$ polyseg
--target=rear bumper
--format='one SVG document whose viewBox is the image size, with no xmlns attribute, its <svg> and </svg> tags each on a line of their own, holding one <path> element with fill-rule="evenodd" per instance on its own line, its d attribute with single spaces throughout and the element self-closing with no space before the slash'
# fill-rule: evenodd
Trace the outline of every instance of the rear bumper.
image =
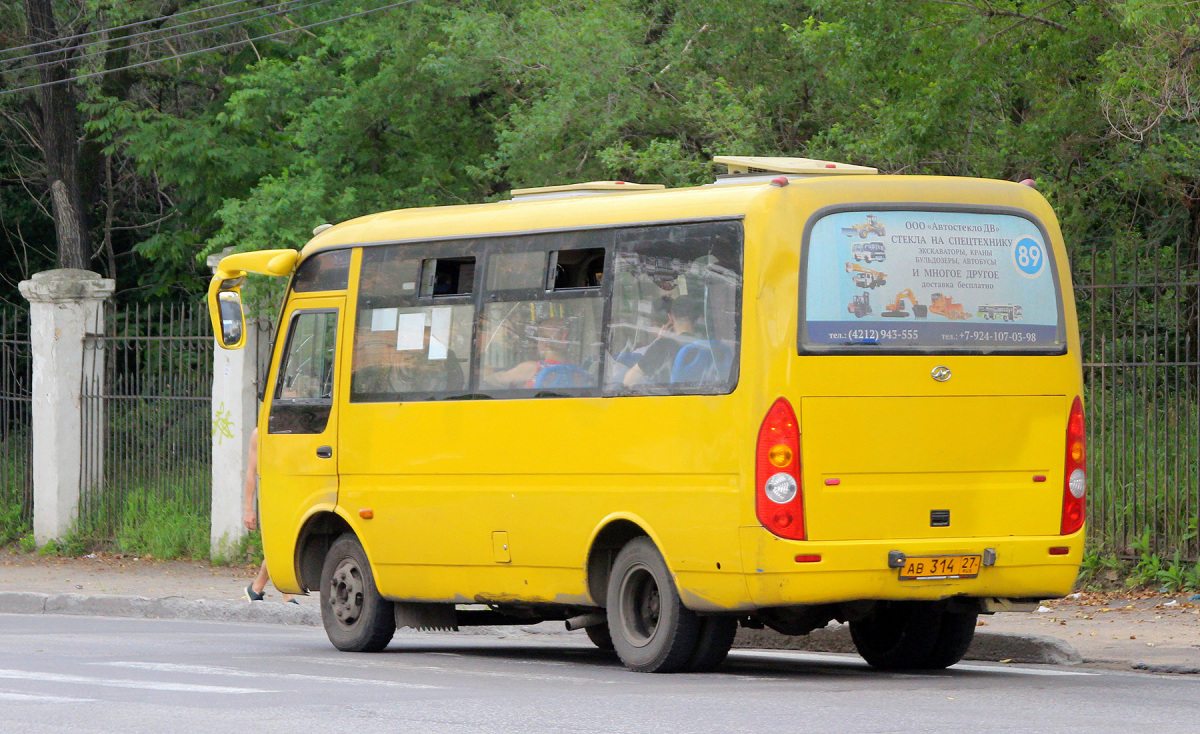
<svg viewBox="0 0 1200 734">
<path fill-rule="evenodd" d="M 934 600 L 957 596 L 1016 598 L 1053 598 L 1069 594 L 1076 579 L 1083 552 L 1083 531 L 1067 536 L 1042 536 L 868 541 L 805 542 L 780 539 L 760 527 L 742 527 L 740 532 L 743 566 L 751 600 L 756 607 L 827 603 L 860 600 Z M 984 553 L 987 548 L 995 550 L 995 565 L 983 567 L 976 578 L 900 581 L 898 569 L 888 567 L 889 551 L 899 551 L 909 557 Z M 820 562 L 796 562 L 799 555 L 820 556 Z M 1068 547 L 1066 555 L 1049 555 L 1050 547 Z"/>
</svg>

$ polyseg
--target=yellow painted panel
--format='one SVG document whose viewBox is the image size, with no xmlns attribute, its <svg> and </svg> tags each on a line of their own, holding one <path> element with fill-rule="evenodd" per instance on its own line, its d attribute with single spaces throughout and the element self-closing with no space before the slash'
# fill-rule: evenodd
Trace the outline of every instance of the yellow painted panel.
<svg viewBox="0 0 1200 734">
<path fill-rule="evenodd" d="M 1067 398 L 1038 396 L 803 398 L 801 413 L 805 516 L 810 540 L 972 537 L 998 535 L 1046 535 L 1057 531 L 1061 518 L 1066 419 L 1071 405 Z M 949 513 L 948 526 L 935 528 L 930 517 L 934 511 Z"/>
</svg>

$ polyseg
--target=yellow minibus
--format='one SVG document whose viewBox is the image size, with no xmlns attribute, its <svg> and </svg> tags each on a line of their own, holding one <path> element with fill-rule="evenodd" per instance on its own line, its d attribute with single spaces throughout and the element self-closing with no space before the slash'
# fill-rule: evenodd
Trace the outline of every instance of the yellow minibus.
<svg viewBox="0 0 1200 734">
<path fill-rule="evenodd" d="M 637 672 L 710 671 L 725 659 L 739 624 L 797 635 L 844 621 L 862 658 L 881 669 L 941 669 L 963 658 L 979 616 L 1070 592 L 1082 557 L 1086 483 L 1080 347 L 1066 251 L 1054 213 L 1032 185 L 968 178 L 880 175 L 872 168 L 809 159 L 727 157 L 728 174 L 707 185 L 676 189 L 614 181 L 514 191 L 509 201 L 384 212 L 321 228 L 303 249 L 239 253 L 223 258 L 208 290 L 214 328 L 222 347 L 239 348 L 245 333 L 239 289 L 247 271 L 290 277 L 260 415 L 261 528 L 270 575 L 281 592 L 319 591 L 325 630 L 339 650 L 374 651 L 387 647 L 397 626 L 433 628 L 564 621 Z"/>
</svg>

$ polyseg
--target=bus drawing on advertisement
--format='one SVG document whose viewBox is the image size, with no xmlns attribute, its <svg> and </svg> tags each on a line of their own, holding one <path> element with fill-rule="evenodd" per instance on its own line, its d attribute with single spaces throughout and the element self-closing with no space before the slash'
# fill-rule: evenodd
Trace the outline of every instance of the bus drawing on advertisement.
<svg viewBox="0 0 1200 734">
<path fill-rule="evenodd" d="M 712 184 L 685 189 L 610 181 L 514 191 L 510 201 L 384 212 L 320 228 L 303 249 L 235 253 L 222 259 L 208 289 L 214 331 L 222 348 L 241 348 L 245 331 L 239 290 L 248 272 L 290 278 L 260 414 L 261 529 L 269 572 L 280 591 L 319 594 L 324 630 L 340 651 L 381 651 L 399 626 L 442 629 L 558 620 L 640 672 L 708 671 L 723 663 L 739 625 L 802 635 L 836 620 L 846 622 L 861 657 L 879 669 L 944 669 L 963 658 L 980 614 L 1023 609 L 1071 591 L 1082 556 L 1086 477 L 1079 337 L 1065 248 L 1051 207 L 1031 186 L 994 180 L 880 175 L 872 168 L 810 159 L 723 157 L 730 171 Z M 877 312 L 870 308 L 871 270 L 855 263 L 853 247 L 867 229 L 885 244 L 895 299 Z M 928 440 L 950 429 L 979 439 L 958 444 Z M 874 428 L 870 451 L 845 438 Z"/>
</svg>

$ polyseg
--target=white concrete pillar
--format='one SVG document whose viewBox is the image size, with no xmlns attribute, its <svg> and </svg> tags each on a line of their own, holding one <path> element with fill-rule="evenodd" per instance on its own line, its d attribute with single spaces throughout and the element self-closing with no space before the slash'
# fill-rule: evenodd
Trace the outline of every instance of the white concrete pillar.
<svg viewBox="0 0 1200 734">
<path fill-rule="evenodd" d="M 212 391 L 212 492 L 210 546 L 213 557 L 224 556 L 247 531 L 243 524 L 243 493 L 248 461 L 249 439 L 257 420 L 257 379 L 256 361 L 259 330 L 251 319 L 247 319 L 245 346 L 239 350 L 224 350 L 219 345 L 214 348 L 214 375 Z"/>
<path fill-rule="evenodd" d="M 103 330 L 102 303 L 115 291 L 115 282 L 88 270 L 60 269 L 39 273 L 19 284 L 19 291 L 30 302 L 32 369 L 33 473 L 34 491 L 34 536 L 38 545 L 64 536 L 70 531 L 77 516 L 81 485 L 83 419 L 81 391 L 86 366 L 89 379 L 94 379 L 96 370 L 103 374 L 103 353 L 94 351 L 85 359 L 85 337 Z M 102 475 L 99 466 L 92 466 L 89 475 Z M 89 463 L 101 458 L 89 456 Z"/>
</svg>

